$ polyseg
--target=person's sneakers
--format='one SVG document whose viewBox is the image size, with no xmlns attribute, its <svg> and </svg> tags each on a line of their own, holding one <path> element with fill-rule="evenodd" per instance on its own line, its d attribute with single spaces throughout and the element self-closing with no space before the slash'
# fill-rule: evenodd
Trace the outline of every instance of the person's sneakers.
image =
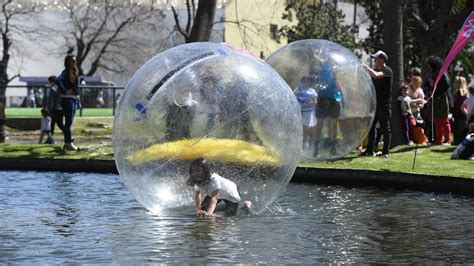
<svg viewBox="0 0 474 266">
<path fill-rule="evenodd" d="M 373 152 L 369 152 L 365 151 L 358 156 L 366 156 L 371 157 L 375 156 L 375 153 Z"/>
<path fill-rule="evenodd" d="M 81 149 L 79 148 L 72 143 L 66 143 L 63 147 L 64 150 L 71 151 L 78 151 Z"/>
<path fill-rule="evenodd" d="M 333 141 L 329 144 L 331 145 L 330 148 L 330 155 L 333 156 L 337 155 L 337 142 L 335 141 Z"/>
<path fill-rule="evenodd" d="M 450 146 L 451 144 L 451 142 L 447 141 L 448 142 L 444 142 L 440 145 L 446 146 Z"/>
<path fill-rule="evenodd" d="M 314 145 L 314 149 L 313 156 L 315 157 L 319 157 L 319 142 L 315 142 Z"/>
<path fill-rule="evenodd" d="M 389 154 L 381 154 L 377 157 L 384 158 L 389 158 Z"/>
</svg>

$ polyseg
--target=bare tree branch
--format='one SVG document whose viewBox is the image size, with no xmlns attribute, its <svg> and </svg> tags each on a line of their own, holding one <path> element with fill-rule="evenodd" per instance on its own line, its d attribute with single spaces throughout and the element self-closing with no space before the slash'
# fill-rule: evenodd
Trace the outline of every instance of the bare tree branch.
<svg viewBox="0 0 474 266">
<path fill-rule="evenodd" d="M 120 65 L 120 63 L 110 59 L 107 54 L 124 47 L 124 42 L 130 47 L 138 48 L 132 44 L 139 41 L 134 38 L 130 38 L 130 33 L 134 34 L 139 25 L 146 28 L 152 28 L 157 21 L 153 20 L 159 17 L 160 11 L 153 9 L 153 1 L 138 4 L 134 2 L 123 2 L 119 0 L 108 0 L 91 3 L 77 2 L 73 0 L 63 0 L 68 8 L 70 21 L 71 33 L 66 36 L 66 43 L 68 48 L 74 47 L 78 63 L 80 74 L 93 75 L 100 69 L 109 71 L 117 68 L 114 66 L 103 67 L 108 63 Z"/>
<path fill-rule="evenodd" d="M 185 39 L 189 38 L 188 33 L 187 31 L 183 30 L 180 24 L 180 22 L 178 14 L 176 10 L 172 5 L 171 7 L 172 11 L 175 23 L 176 23 L 176 29 Z"/>
</svg>

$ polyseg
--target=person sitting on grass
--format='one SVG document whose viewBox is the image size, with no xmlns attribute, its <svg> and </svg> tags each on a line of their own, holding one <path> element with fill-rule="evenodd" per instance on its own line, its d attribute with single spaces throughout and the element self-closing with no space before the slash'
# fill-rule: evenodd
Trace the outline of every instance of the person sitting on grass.
<svg viewBox="0 0 474 266">
<path fill-rule="evenodd" d="M 45 109 L 41 109 L 41 116 L 42 114 L 41 123 L 41 131 L 39 140 L 39 144 L 42 144 L 43 138 L 45 136 L 47 136 L 47 138 L 45 142 L 43 143 L 48 144 L 56 144 L 55 140 L 54 139 L 51 134 L 51 120 L 52 120 L 47 110 Z"/>
<path fill-rule="evenodd" d="M 205 216 L 212 216 L 217 211 L 221 210 L 221 205 L 217 207 L 220 202 L 224 203 L 223 209 L 226 216 L 229 215 L 236 215 L 241 199 L 237 186 L 235 183 L 215 173 L 211 173 L 209 165 L 206 159 L 202 158 L 197 158 L 190 163 L 189 174 L 190 176 L 186 183 L 190 186 L 194 186 L 193 200 L 194 198 L 195 212 L 196 216 L 200 217 Z M 241 209 L 247 211 L 250 209 L 251 205 L 250 201 L 243 201 Z M 205 199 L 201 201 L 201 194 L 205 195 Z"/>
</svg>

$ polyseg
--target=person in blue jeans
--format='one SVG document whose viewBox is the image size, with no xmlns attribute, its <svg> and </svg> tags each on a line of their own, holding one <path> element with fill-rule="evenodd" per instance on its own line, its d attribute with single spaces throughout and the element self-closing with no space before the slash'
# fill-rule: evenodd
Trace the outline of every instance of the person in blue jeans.
<svg viewBox="0 0 474 266">
<path fill-rule="evenodd" d="M 80 82 L 79 71 L 77 65 L 76 57 L 72 55 L 68 55 L 65 57 L 64 64 L 65 68 L 62 72 L 57 79 L 56 84 L 61 94 L 61 104 L 63 111 L 65 122 L 63 130 L 64 136 L 64 150 L 80 150 L 77 146 L 74 145 L 71 130 L 76 111 L 78 107 L 79 103 L 79 86 Z"/>
</svg>

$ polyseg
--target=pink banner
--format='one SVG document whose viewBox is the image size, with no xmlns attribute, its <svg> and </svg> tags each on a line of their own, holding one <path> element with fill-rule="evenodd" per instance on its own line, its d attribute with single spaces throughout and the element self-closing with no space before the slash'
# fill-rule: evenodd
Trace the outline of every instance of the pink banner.
<svg viewBox="0 0 474 266">
<path fill-rule="evenodd" d="M 439 71 L 434 84 L 434 89 L 435 91 L 439 81 L 449 66 L 456 56 L 469 40 L 474 37 L 474 10 L 469 16 L 461 29 L 453 46 L 445 59 L 443 64 Z"/>
</svg>

